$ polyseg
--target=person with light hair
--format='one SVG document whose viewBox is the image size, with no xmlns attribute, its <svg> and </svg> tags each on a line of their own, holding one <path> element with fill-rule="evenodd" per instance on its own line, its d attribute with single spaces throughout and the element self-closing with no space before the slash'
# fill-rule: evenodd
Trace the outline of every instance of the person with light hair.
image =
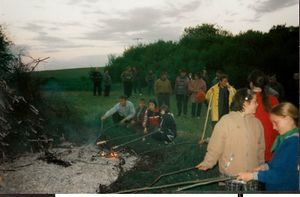
<svg viewBox="0 0 300 197">
<path fill-rule="evenodd" d="M 260 166 L 256 168 L 251 172 L 243 172 L 238 174 L 238 178 L 245 181 L 256 180 L 265 183 L 265 189 L 268 191 L 299 191 L 299 140 L 298 117 L 299 112 L 297 108 L 291 103 L 286 102 L 276 105 L 270 112 L 270 118 L 274 129 L 278 131 L 279 134 L 273 144 L 272 149 L 273 153 L 273 157 L 271 161 Z"/>
</svg>

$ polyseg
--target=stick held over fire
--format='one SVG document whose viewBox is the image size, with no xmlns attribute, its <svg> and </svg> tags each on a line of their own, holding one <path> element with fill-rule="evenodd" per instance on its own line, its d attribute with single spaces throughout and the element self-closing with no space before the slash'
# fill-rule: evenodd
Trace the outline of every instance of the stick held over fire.
<svg viewBox="0 0 300 197">
<path fill-rule="evenodd" d="M 143 139 L 144 138 L 159 132 L 161 131 L 157 130 L 156 131 L 149 133 L 134 139 L 119 145 L 112 147 L 112 150 L 114 150 L 126 145 L 130 144 Z"/>
</svg>

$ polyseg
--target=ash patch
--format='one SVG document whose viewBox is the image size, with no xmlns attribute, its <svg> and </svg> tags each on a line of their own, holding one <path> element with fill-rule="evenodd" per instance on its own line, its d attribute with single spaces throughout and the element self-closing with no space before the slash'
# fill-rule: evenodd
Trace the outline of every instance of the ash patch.
<svg viewBox="0 0 300 197">
<path fill-rule="evenodd" d="M 99 189 L 99 185 L 101 185 L 105 188 L 117 180 L 121 173 L 125 172 L 133 168 L 138 158 L 129 153 L 121 152 L 117 158 L 107 158 L 98 156 L 99 149 L 96 146 L 88 145 L 89 146 L 58 148 L 51 149 L 51 153 L 55 154 L 55 159 L 69 162 L 70 166 L 66 167 L 38 159 L 45 156 L 45 153 L 25 154 L 12 162 L 0 164 L 0 169 L 15 169 L 15 171 L 3 171 L 0 175 L 2 181 L 0 185 L 0 193 L 4 193 L 8 194 L 13 193 L 24 193 L 28 194 L 45 193 L 95 193 Z"/>
</svg>

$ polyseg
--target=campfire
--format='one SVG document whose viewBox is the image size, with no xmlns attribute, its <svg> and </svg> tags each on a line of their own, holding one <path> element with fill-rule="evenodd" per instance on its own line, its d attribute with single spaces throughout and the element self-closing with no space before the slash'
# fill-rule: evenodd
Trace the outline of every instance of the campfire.
<svg viewBox="0 0 300 197">
<path fill-rule="evenodd" d="M 118 158 L 118 153 L 115 151 L 111 151 L 113 150 L 109 151 L 111 150 L 101 150 L 98 155 L 101 157 L 110 158 Z"/>
</svg>

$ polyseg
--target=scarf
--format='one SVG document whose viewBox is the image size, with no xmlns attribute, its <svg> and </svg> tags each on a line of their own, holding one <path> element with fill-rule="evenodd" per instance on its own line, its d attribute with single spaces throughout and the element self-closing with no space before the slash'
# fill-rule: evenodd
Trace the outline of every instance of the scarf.
<svg viewBox="0 0 300 197">
<path fill-rule="evenodd" d="M 282 135 L 278 135 L 274 142 L 272 146 L 271 152 L 274 152 L 279 146 L 280 145 L 282 144 L 286 137 L 287 138 L 289 136 L 293 135 L 295 133 L 299 132 L 298 128 L 297 127 L 293 129 L 288 131 Z"/>
</svg>

